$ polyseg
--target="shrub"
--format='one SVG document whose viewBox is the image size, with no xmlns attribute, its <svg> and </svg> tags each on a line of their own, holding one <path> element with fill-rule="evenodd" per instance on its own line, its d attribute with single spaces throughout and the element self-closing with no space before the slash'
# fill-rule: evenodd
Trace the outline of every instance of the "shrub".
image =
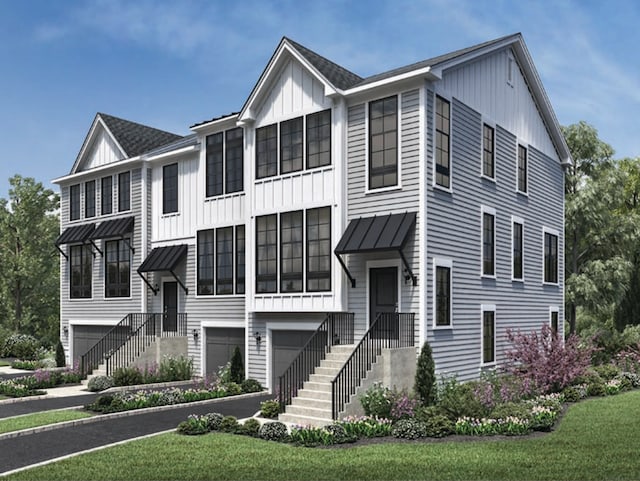
<svg viewBox="0 0 640 481">
<path fill-rule="evenodd" d="M 462 416 L 473 417 L 483 417 L 488 414 L 488 410 L 475 395 L 474 390 L 476 386 L 472 383 L 458 383 L 455 377 L 443 378 L 438 389 L 438 406 L 453 422 Z"/>
<path fill-rule="evenodd" d="M 427 428 L 424 422 L 409 418 L 410 419 L 402 419 L 392 426 L 391 435 L 398 438 L 408 439 L 412 440 L 427 437 Z"/>
<path fill-rule="evenodd" d="M 280 404 L 278 400 L 274 399 L 275 400 L 268 400 L 261 403 L 260 407 L 261 416 L 265 418 L 271 418 L 269 419 L 277 418 L 280 412 Z"/>
<path fill-rule="evenodd" d="M 242 392 L 246 393 L 259 392 L 263 390 L 262 386 L 257 380 L 250 378 L 242 381 L 241 386 Z"/>
<path fill-rule="evenodd" d="M 93 392 L 102 391 L 110 388 L 114 386 L 114 381 L 112 377 L 108 376 L 98 376 L 91 378 L 88 382 L 87 386 L 88 390 Z"/>
<path fill-rule="evenodd" d="M 38 360 L 30 360 L 24 361 L 20 360 L 16 360 L 11 363 L 11 368 L 15 369 L 28 370 L 34 370 L 43 368 L 45 366 L 43 362 Z"/>
<path fill-rule="evenodd" d="M 455 428 L 456 434 L 464 435 L 483 436 L 488 436 L 501 434 L 506 435 L 522 435 L 529 432 L 529 425 L 527 420 L 511 417 L 504 419 L 481 418 L 481 419 L 465 417 L 461 417 L 456 421 Z"/>
<path fill-rule="evenodd" d="M 339 424 L 333 424 L 324 427 L 333 437 L 333 444 L 341 444 L 355 442 L 357 439 L 357 437 L 348 434 L 343 426 Z"/>
<path fill-rule="evenodd" d="M 394 389 L 392 392 L 392 402 L 390 414 L 392 420 L 397 420 L 415 416 L 414 415 L 415 409 L 419 406 L 419 401 L 409 394 L 408 394 L 406 390 L 398 391 Z"/>
<path fill-rule="evenodd" d="M 127 386 L 141 384 L 143 383 L 143 377 L 142 373 L 139 368 L 135 367 L 122 367 L 115 370 L 113 374 L 114 386 Z"/>
<path fill-rule="evenodd" d="M 389 436 L 391 434 L 392 422 L 390 419 L 386 419 L 367 416 L 350 416 L 337 423 L 338 424 L 343 427 L 348 437 L 359 438 L 368 438 Z"/>
<path fill-rule="evenodd" d="M 250 418 L 245 421 L 242 426 L 241 433 L 247 435 L 254 437 L 259 437 L 259 430 L 261 425 L 259 421 L 253 418 Z"/>
<path fill-rule="evenodd" d="M 620 370 L 617 366 L 610 364 L 605 364 L 597 366 L 591 368 L 605 381 L 609 381 L 611 380 L 620 374 Z"/>
<path fill-rule="evenodd" d="M 61 341 L 59 338 L 56 347 L 55 358 L 56 366 L 58 367 L 62 367 L 66 366 L 66 359 L 64 349 Z"/>
<path fill-rule="evenodd" d="M 494 419 L 505 419 L 509 417 L 514 417 L 518 418 L 525 419 L 529 418 L 531 413 L 531 407 L 525 404 L 521 403 L 516 403 L 510 402 L 508 403 L 500 404 L 492 411 L 490 417 Z"/>
<path fill-rule="evenodd" d="M 167 356 L 163 357 L 158 367 L 156 379 L 145 380 L 145 382 L 166 382 L 187 380 L 191 379 L 193 372 L 193 359 L 181 355 L 177 357 Z"/>
<path fill-rule="evenodd" d="M 632 388 L 636 388 L 640 387 L 640 375 L 637 374 L 633 372 L 622 372 L 619 377 L 622 381 L 628 383 L 628 385 Z"/>
<path fill-rule="evenodd" d="M 549 325 L 545 324 L 539 332 L 521 333 L 511 330 L 507 330 L 507 336 L 514 348 L 506 352 L 506 356 L 509 361 L 506 368 L 508 372 L 531 384 L 536 390 L 542 393 L 559 392 L 571 383 L 587 369 L 591 362 L 592 346 L 581 346 L 577 336 L 571 335 L 564 343 L 561 337 L 554 334 Z"/>
<path fill-rule="evenodd" d="M 244 379 L 244 368 L 242 356 L 240 349 L 237 345 L 233 352 L 230 362 L 230 381 L 239 384 L 241 384 Z"/>
<path fill-rule="evenodd" d="M 623 390 L 623 384 L 621 380 L 619 379 L 611 379 L 605 383 L 605 391 L 607 395 L 613 395 L 617 394 Z"/>
<path fill-rule="evenodd" d="M 199 435 L 208 433 L 210 430 L 207 424 L 206 419 L 202 416 L 193 415 L 189 415 L 186 421 L 181 422 L 177 427 L 177 433 L 185 435 Z"/>
<path fill-rule="evenodd" d="M 573 403 L 580 401 L 582 398 L 579 389 L 575 386 L 567 386 L 562 392 L 563 395 L 566 402 Z"/>
<path fill-rule="evenodd" d="M 550 431 L 554 424 L 557 418 L 557 412 L 548 407 L 542 406 L 533 406 L 529 418 L 530 428 L 536 431 Z"/>
<path fill-rule="evenodd" d="M 368 388 L 364 394 L 360 397 L 360 401 L 366 415 L 369 416 L 391 419 L 391 411 L 393 404 L 393 394 L 391 390 L 380 383 L 375 383 L 370 387 Z"/>
<path fill-rule="evenodd" d="M 24 334 L 14 334 L 5 339 L 4 344 L 2 347 L 2 357 L 13 357 L 25 360 L 38 360 L 40 352 L 38 340 L 32 336 Z"/>
<path fill-rule="evenodd" d="M 618 353 L 615 357 L 614 361 L 615 365 L 619 367 L 623 372 L 632 372 L 630 373 L 640 374 L 640 345 L 634 345 L 636 346 L 631 346 Z"/>
<path fill-rule="evenodd" d="M 605 383 L 603 382 L 594 382 L 587 385 L 587 392 L 589 396 L 605 396 L 606 394 L 606 390 Z"/>
<path fill-rule="evenodd" d="M 209 430 L 212 431 L 220 430 L 220 426 L 224 418 L 223 414 L 217 413 L 207 413 L 201 417 L 203 417 Z"/>
<path fill-rule="evenodd" d="M 242 389 L 240 385 L 234 382 L 229 382 L 222 385 L 222 388 L 226 391 L 228 395 L 235 395 L 242 394 Z"/>
<path fill-rule="evenodd" d="M 433 404 L 436 399 L 436 389 L 435 366 L 431 348 L 428 342 L 424 342 L 417 363 L 415 379 L 415 385 L 414 389 L 422 405 L 427 406 Z"/>
<path fill-rule="evenodd" d="M 269 422 L 262 425 L 259 430 L 259 434 L 262 439 L 276 441 L 284 441 L 288 436 L 287 428 L 285 424 L 280 422 Z"/>
<path fill-rule="evenodd" d="M 424 416 L 425 412 L 422 417 L 416 417 L 417 420 L 421 421 L 424 425 L 426 436 L 437 438 L 444 437 L 454 432 L 454 424 L 447 416 L 436 411 L 436 412 L 428 416 Z"/>
<path fill-rule="evenodd" d="M 291 429 L 290 437 L 290 441 L 296 444 L 306 446 L 313 446 L 322 445 L 326 446 L 334 444 L 334 437 L 332 433 L 324 427 L 304 426 L 298 426 Z"/>
<path fill-rule="evenodd" d="M 237 420 L 236 416 L 225 416 L 221 421 L 218 427 L 219 431 L 230 433 L 236 433 L 240 425 Z"/>
</svg>

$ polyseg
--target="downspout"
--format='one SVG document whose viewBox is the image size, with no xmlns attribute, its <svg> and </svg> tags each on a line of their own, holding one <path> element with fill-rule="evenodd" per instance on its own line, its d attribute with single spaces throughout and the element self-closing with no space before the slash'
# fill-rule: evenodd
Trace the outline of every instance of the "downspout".
<svg viewBox="0 0 640 481">
<path fill-rule="evenodd" d="M 150 203 L 148 197 L 148 189 L 147 185 L 148 175 L 148 169 L 144 160 L 141 169 L 141 194 L 142 198 L 141 207 L 141 218 L 142 218 L 140 235 L 141 235 L 141 264 L 146 259 L 148 251 L 147 246 L 148 238 L 147 227 L 148 219 L 148 207 Z M 143 278 L 140 285 L 141 289 L 141 312 L 144 313 L 148 312 L 148 292 L 145 286 L 148 282 Z"/>
</svg>

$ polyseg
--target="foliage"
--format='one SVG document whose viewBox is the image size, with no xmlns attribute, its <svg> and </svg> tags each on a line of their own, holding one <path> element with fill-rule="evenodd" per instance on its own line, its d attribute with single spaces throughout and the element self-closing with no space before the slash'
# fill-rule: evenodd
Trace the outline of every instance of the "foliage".
<svg viewBox="0 0 640 481">
<path fill-rule="evenodd" d="M 304 426 L 296 426 L 292 427 L 288 440 L 295 444 L 309 447 L 318 445 L 327 446 L 335 444 L 341 444 L 347 442 L 353 442 L 356 438 L 349 437 L 343 427 L 336 424 L 322 427 Z"/>
<path fill-rule="evenodd" d="M 425 423 L 412 418 L 405 419 L 402 419 L 393 425 L 391 433 L 393 437 L 413 440 L 427 437 L 427 429 Z"/>
<path fill-rule="evenodd" d="M 222 385 L 226 390 L 228 393 L 228 395 L 235 395 L 242 394 L 242 389 L 240 385 L 234 382 L 229 382 Z"/>
<path fill-rule="evenodd" d="M 223 414 L 213 412 L 202 415 L 203 420 L 204 419 L 209 430 L 214 431 L 218 430 L 224 418 Z"/>
<path fill-rule="evenodd" d="M 593 369 L 604 381 L 608 381 L 613 379 L 621 373 L 620 369 L 616 366 L 612 364 L 605 364 L 593 367 Z"/>
<path fill-rule="evenodd" d="M 129 367 L 121 367 L 116 369 L 113 373 L 113 380 L 115 386 L 126 386 L 142 384 L 143 382 L 143 375 L 140 369 L 136 367 L 131 366 Z"/>
<path fill-rule="evenodd" d="M 218 430 L 229 433 L 235 433 L 238 431 L 240 426 L 236 417 L 229 415 L 224 417 L 221 421 L 219 427 L 218 425 Z"/>
<path fill-rule="evenodd" d="M 92 392 L 96 392 L 105 390 L 110 388 L 114 386 L 114 379 L 110 376 L 95 376 L 88 380 L 87 389 Z"/>
<path fill-rule="evenodd" d="M 274 441 L 284 441 L 288 436 L 287 426 L 283 423 L 277 421 L 275 422 L 268 422 L 262 425 L 259 430 L 259 434 L 262 439 Z"/>
<path fill-rule="evenodd" d="M 431 346 L 426 340 L 422 347 L 420 354 L 418 358 L 415 379 L 415 385 L 414 389 L 421 403 L 426 406 L 430 405 L 434 403 L 437 395 L 436 391 L 435 364 L 433 358 Z"/>
<path fill-rule="evenodd" d="M 263 390 L 262 385 L 257 380 L 250 378 L 249 378 L 242 381 L 241 386 L 242 392 L 247 393 L 259 392 Z"/>
<path fill-rule="evenodd" d="M 369 416 L 349 416 L 338 422 L 335 424 L 342 426 L 345 432 L 348 437 L 363 438 L 385 437 L 391 435 L 392 422 L 390 419 L 386 419 Z"/>
<path fill-rule="evenodd" d="M 245 378 L 244 373 L 244 368 L 242 356 L 240 349 L 237 345 L 234 349 L 230 362 L 230 381 L 239 384 L 241 384 Z"/>
<path fill-rule="evenodd" d="M 531 412 L 531 407 L 523 403 L 519 403 L 510 402 L 502 404 L 495 407 L 489 416 L 494 419 L 503 419 L 509 417 L 513 417 L 522 419 L 526 419 L 530 416 Z"/>
<path fill-rule="evenodd" d="M 155 364 L 147 365 L 144 369 L 136 366 L 122 367 L 115 370 L 113 374 L 114 382 L 116 386 L 126 386 L 187 380 L 191 379 L 193 374 L 193 360 L 185 356 L 181 355 L 177 357 L 169 356 L 164 356 L 159 365 Z"/>
<path fill-rule="evenodd" d="M 260 403 L 260 412 L 262 417 L 272 419 L 277 418 L 280 413 L 280 402 L 276 399 L 268 400 Z"/>
<path fill-rule="evenodd" d="M 512 417 L 508 417 L 504 419 L 480 418 L 461 417 L 456 421 L 455 428 L 456 434 L 477 436 L 508 435 L 523 435 L 529 433 L 529 426 L 527 421 L 523 419 Z"/>
<path fill-rule="evenodd" d="M 24 361 L 20 360 L 16 360 L 11 363 L 11 368 L 15 369 L 28 370 L 33 370 L 40 369 L 44 367 L 45 363 L 39 360 L 30 360 Z"/>
<path fill-rule="evenodd" d="M 209 432 L 210 430 L 207 425 L 206 421 L 203 417 L 195 415 L 189 415 L 186 421 L 182 421 L 176 428 L 177 433 L 185 435 L 196 435 L 205 434 Z"/>
<path fill-rule="evenodd" d="M 366 415 L 371 416 L 391 419 L 391 411 L 393 404 L 393 393 L 388 387 L 384 386 L 380 383 L 375 383 L 368 388 L 364 394 L 360 397 L 360 401 Z"/>
<path fill-rule="evenodd" d="M 393 421 L 413 417 L 415 411 L 420 402 L 416 399 L 405 390 L 398 391 L 394 388 L 392 392 L 392 402 L 390 416 Z"/>
<path fill-rule="evenodd" d="M 259 421 L 254 418 L 249 418 L 242 424 L 242 428 L 241 433 L 250 436 L 255 437 L 259 437 L 259 430 L 261 425 Z"/>
<path fill-rule="evenodd" d="M 2 357 L 13 357 L 24 360 L 38 360 L 40 353 L 40 345 L 37 339 L 30 335 L 24 334 L 14 334 L 6 338 L 2 348 Z"/>
<path fill-rule="evenodd" d="M 527 378 L 522 379 L 513 375 L 503 374 L 499 374 L 494 371 L 482 372 L 480 380 L 472 382 L 473 390 L 476 399 L 489 411 L 501 404 L 519 401 L 533 396 L 533 388 L 530 382 Z"/>
<path fill-rule="evenodd" d="M 438 390 L 438 407 L 445 413 L 447 417 L 453 421 L 462 416 L 475 417 L 482 417 L 488 415 L 488 410 L 475 395 L 475 385 L 472 383 L 459 383 L 455 377 L 442 378 Z"/>
<path fill-rule="evenodd" d="M 56 345 L 56 349 L 55 356 L 56 367 L 65 367 L 66 365 L 66 360 L 64 348 L 59 338 L 58 341 Z"/>
<path fill-rule="evenodd" d="M 4 381 L 0 381 L 0 395 L 12 397 L 23 397 L 41 395 L 46 393 L 41 390 L 67 384 L 75 384 L 80 382 L 80 376 L 77 370 L 68 368 L 64 370 L 59 370 L 37 369 L 32 375 L 24 376 Z"/>
</svg>

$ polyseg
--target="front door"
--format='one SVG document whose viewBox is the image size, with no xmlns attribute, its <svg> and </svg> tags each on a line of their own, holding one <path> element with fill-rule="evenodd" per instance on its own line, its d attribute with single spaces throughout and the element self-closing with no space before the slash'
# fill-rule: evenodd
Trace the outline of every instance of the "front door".
<svg viewBox="0 0 640 481">
<path fill-rule="evenodd" d="M 177 331 L 178 296 L 177 286 L 177 282 L 173 281 L 163 282 L 163 301 L 164 305 L 163 310 L 163 331 L 170 331 L 174 332 Z"/>
<path fill-rule="evenodd" d="M 371 268 L 369 272 L 370 279 L 369 308 L 369 325 L 373 324 L 380 313 L 393 313 L 398 311 L 398 302 L 397 267 L 385 267 L 381 268 Z M 391 339 L 397 337 L 397 328 L 395 316 L 390 316 L 380 320 L 378 335 L 384 339 Z"/>
</svg>

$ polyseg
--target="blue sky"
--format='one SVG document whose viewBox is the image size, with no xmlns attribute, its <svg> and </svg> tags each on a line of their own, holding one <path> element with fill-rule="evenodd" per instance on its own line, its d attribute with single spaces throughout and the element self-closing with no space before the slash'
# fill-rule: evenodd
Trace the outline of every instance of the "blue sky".
<svg viewBox="0 0 640 481">
<path fill-rule="evenodd" d="M 335 0 L 312 1 L 120 0 L 0 0 L 0 197 L 8 196 L 8 178 L 15 174 L 34 177 L 52 189 L 51 179 L 68 173 L 97 111 L 182 134 L 189 134 L 189 125 L 240 109 L 283 34 L 360 75 L 366 76 L 508 34 L 522 32 L 561 125 L 585 120 L 597 128 L 601 138 L 613 145 L 617 157 L 640 157 L 639 115 L 640 111 L 640 3 L 635 0 L 582 1 L 374 0 L 351 2 Z"/>
</svg>

